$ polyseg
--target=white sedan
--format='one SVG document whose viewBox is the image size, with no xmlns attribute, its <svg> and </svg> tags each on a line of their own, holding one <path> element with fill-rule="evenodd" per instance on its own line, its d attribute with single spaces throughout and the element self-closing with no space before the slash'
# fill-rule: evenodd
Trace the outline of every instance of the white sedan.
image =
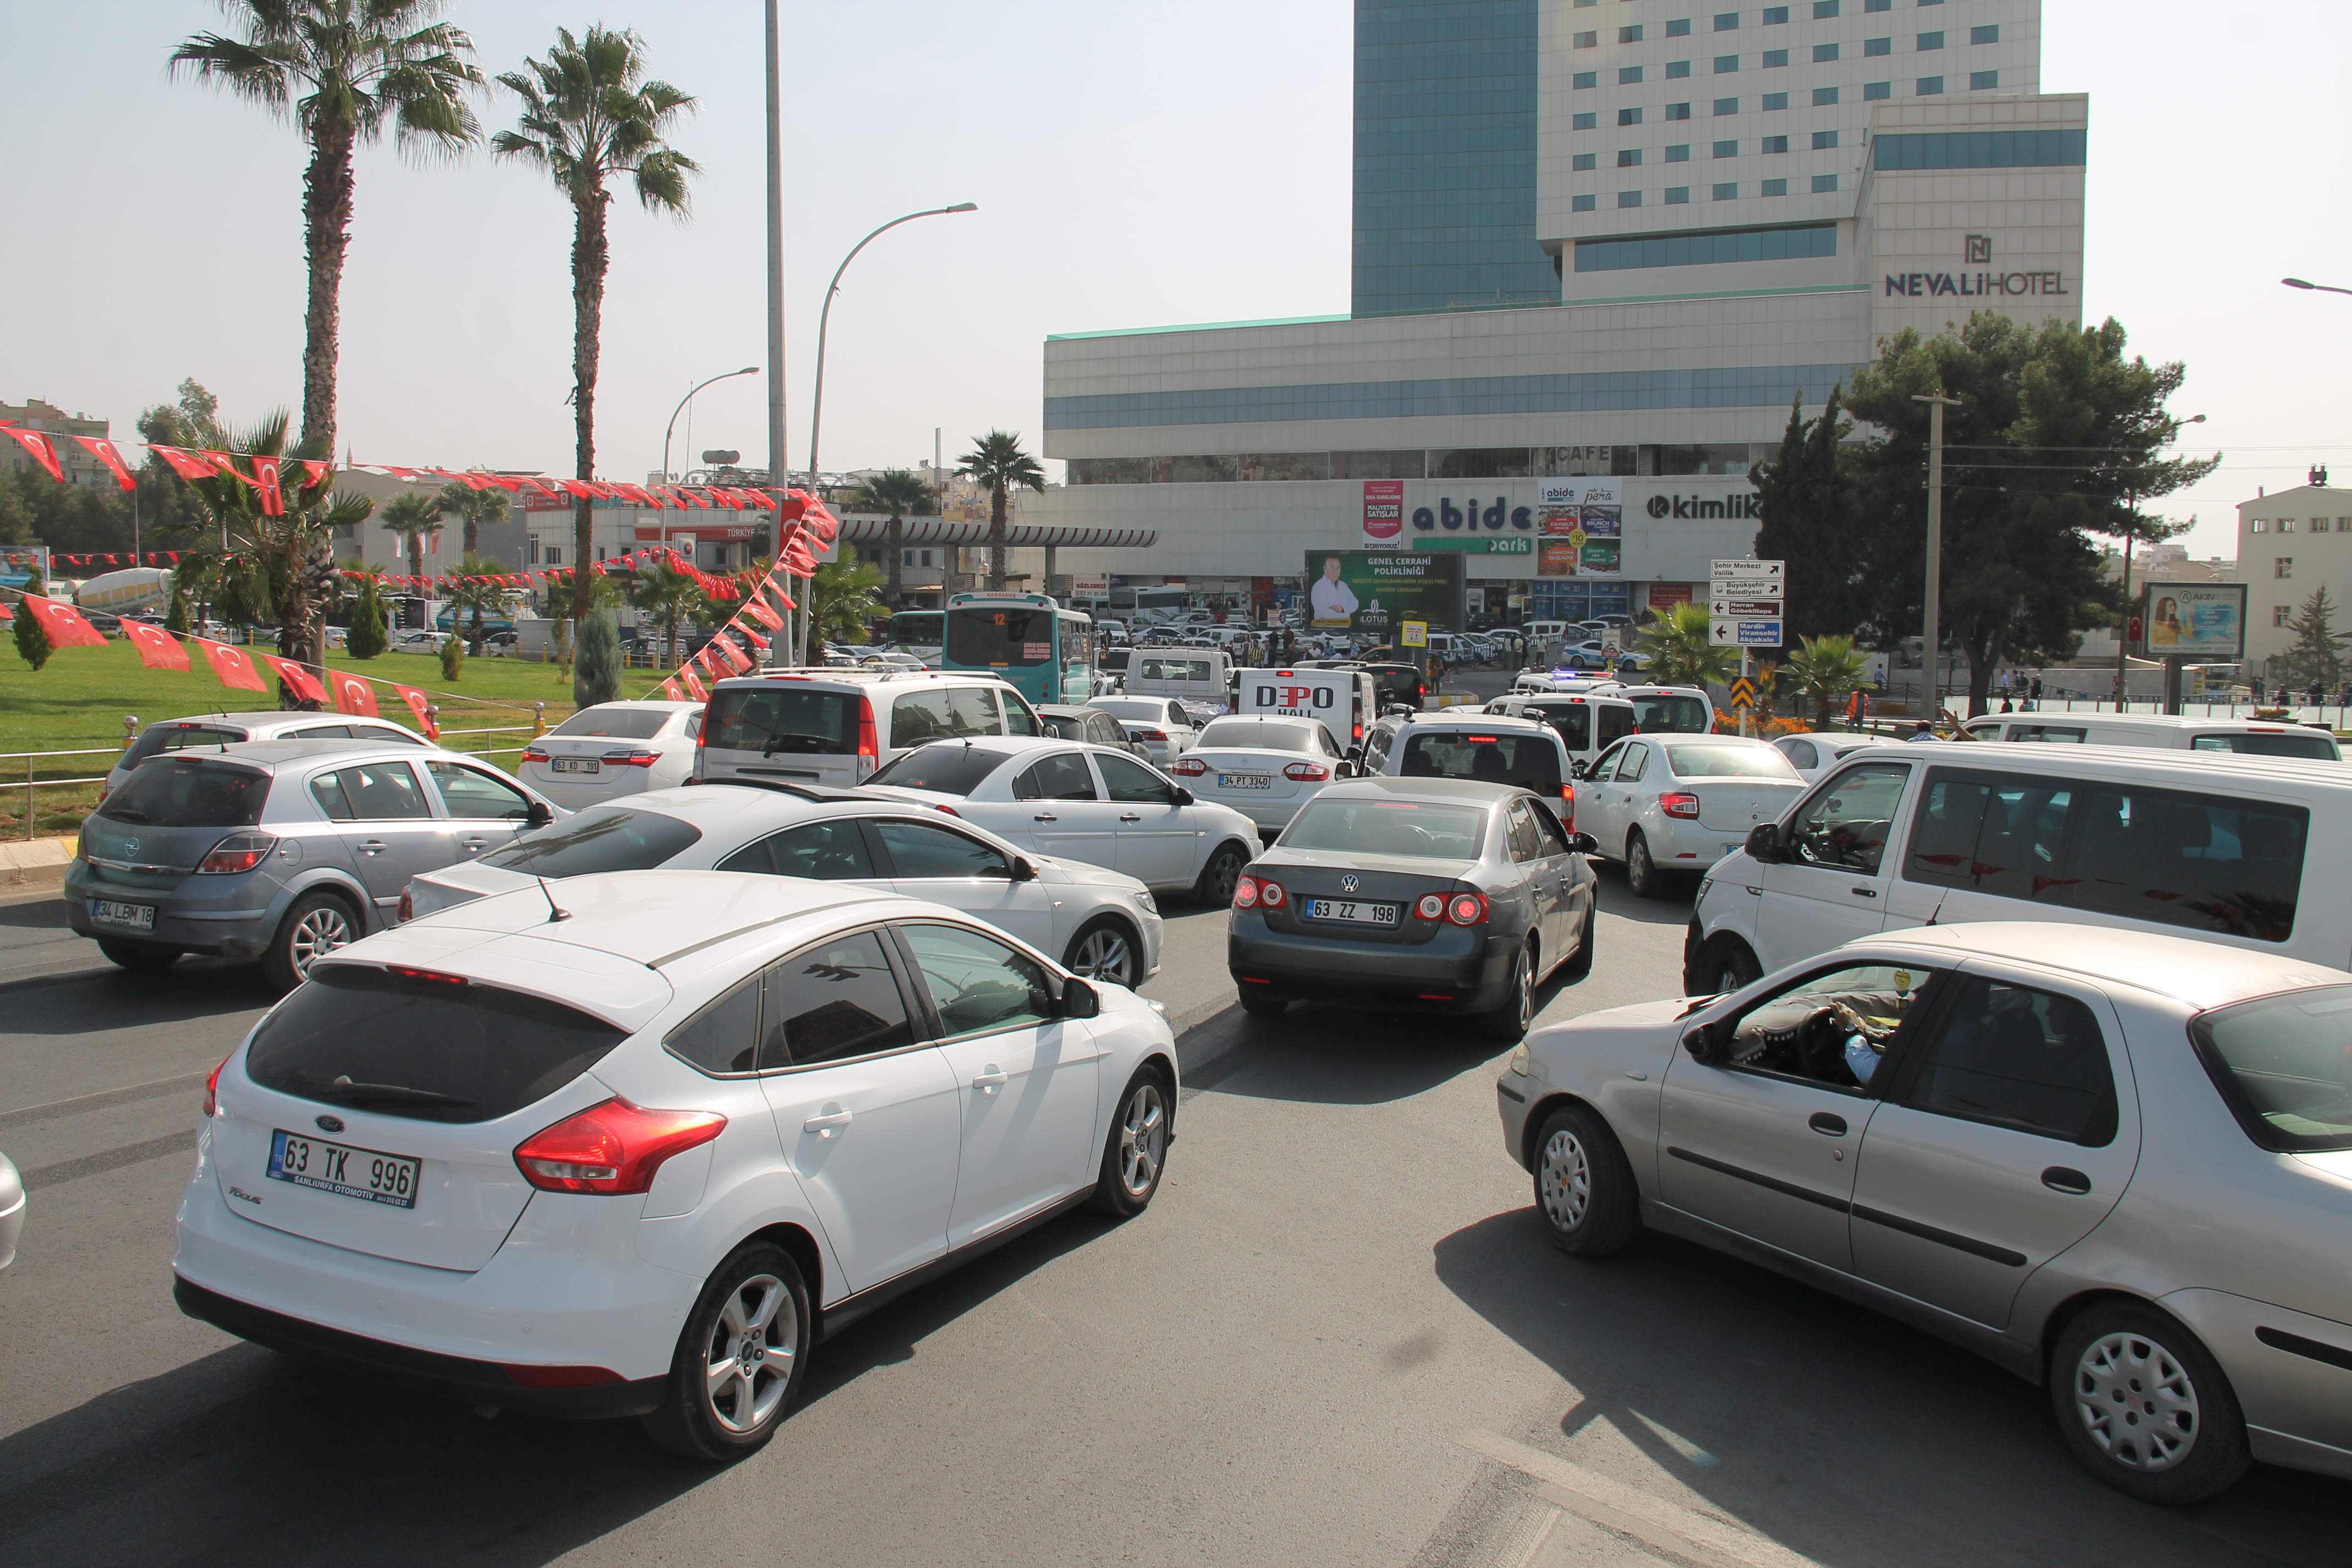
<svg viewBox="0 0 2352 1568">
<path fill-rule="evenodd" d="M 1885 738 L 1865 733 L 1811 732 L 1784 736 L 1772 742 L 1805 783 L 1815 783 L 1847 752 L 1870 745 L 1885 743 Z"/>
<path fill-rule="evenodd" d="M 983 828 L 907 802 L 849 792 L 738 779 L 629 795 L 620 803 L 593 807 L 479 858 L 411 879 L 404 897 L 403 919 L 426 916 L 478 899 L 581 875 L 635 869 L 708 869 L 845 883 L 945 904 L 1008 931 L 1087 978 L 1137 988 L 1159 969 L 1164 928 L 1151 894 L 1139 880 L 1108 868 L 1030 854 Z"/>
<path fill-rule="evenodd" d="M 1228 904 L 1239 872 L 1258 851 L 1258 826 L 1237 810 L 1195 798 L 1192 791 L 1122 751 L 1053 739 L 1007 736 L 935 742 L 905 752 L 870 778 L 866 789 L 911 800 L 978 824 L 1028 850 L 1116 868 L 1158 890 L 1183 891 L 1213 907 Z"/>
<path fill-rule="evenodd" d="M 1665 872 L 1706 870 L 1725 856 L 1741 849 L 1753 826 L 1776 821 L 1807 787 L 1783 754 L 1764 741 L 1734 736 L 1692 734 L 1628 736 L 1600 755 L 1577 785 L 1573 826 L 1594 837 L 1601 857 L 1624 862 L 1629 887 L 1640 897 L 1657 897 L 1665 891 Z"/>
<path fill-rule="evenodd" d="M 577 1417 L 640 1416 L 655 1442 L 703 1462 L 729 1463 L 761 1447 L 788 1412 L 821 1333 L 853 1321 L 907 1277 L 940 1270 L 1084 1202 L 1124 1218 L 1143 1212 L 1160 1184 L 1179 1086 L 1171 1031 L 1155 1004 L 1070 974 L 1049 958 L 948 907 L 836 884 L 709 872 L 653 871 L 581 877 L 560 885 L 561 923 L 539 887 L 487 899 L 336 950 L 211 1074 L 176 1229 L 174 1296 L 183 1312 L 250 1340 L 437 1386 L 464 1405 Z"/>
<path fill-rule="evenodd" d="M 1162 766 L 1192 746 L 1198 732 L 1192 717 L 1181 701 L 1169 698 L 1147 696 L 1097 698 L 1087 705 L 1107 712 L 1121 722 L 1130 740 L 1143 743 L 1154 763 Z"/>
<path fill-rule="evenodd" d="M 1167 772 L 1202 799 L 1228 805 L 1247 816 L 1268 837 L 1286 827 L 1299 809 L 1336 778 L 1350 777 L 1354 773 L 1323 723 L 1314 719 L 1226 716 L 1213 719 L 1200 732 L 1193 747 L 1169 764 Z"/>
<path fill-rule="evenodd" d="M 691 701 L 611 701 L 578 710 L 525 749 L 518 773 L 531 786 L 569 809 L 577 810 L 630 794 L 680 786 L 691 773 L 705 705 Z"/>
</svg>

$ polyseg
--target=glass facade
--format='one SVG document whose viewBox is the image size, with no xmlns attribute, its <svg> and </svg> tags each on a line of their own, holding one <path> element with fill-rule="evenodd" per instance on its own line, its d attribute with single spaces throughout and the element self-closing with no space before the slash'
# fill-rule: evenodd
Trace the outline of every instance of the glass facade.
<svg viewBox="0 0 2352 1568">
<path fill-rule="evenodd" d="M 1067 482 L 1073 486 L 1169 482 L 1242 482 L 1329 479 L 1342 480 L 1402 479 L 1466 479 L 1570 476 L 1618 476 L 1745 475 L 1752 463 L 1776 458 L 1778 444 L 1714 443 L 1671 445 L 1607 445 L 1349 451 L 1131 458 L 1070 458 Z"/>
<path fill-rule="evenodd" d="M 1665 236 L 1634 239 L 1580 241 L 1575 247 L 1574 268 L 1578 273 L 1663 267 L 1767 261 L 1835 256 L 1835 225 L 1821 225 Z"/>
<path fill-rule="evenodd" d="M 2078 129 L 1883 134 L 1872 144 L 1874 167 L 1884 170 L 2078 166 L 2086 164 L 2087 131 Z"/>
<path fill-rule="evenodd" d="M 1361 316 L 1556 303 L 1559 296 L 1559 277 L 1536 236 L 1537 0 L 1356 0 L 1351 313 Z"/>
</svg>

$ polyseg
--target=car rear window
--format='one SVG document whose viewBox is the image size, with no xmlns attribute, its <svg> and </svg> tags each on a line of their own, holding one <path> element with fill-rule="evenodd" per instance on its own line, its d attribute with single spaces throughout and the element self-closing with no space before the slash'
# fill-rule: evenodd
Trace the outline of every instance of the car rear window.
<svg viewBox="0 0 2352 1568">
<path fill-rule="evenodd" d="M 869 784 L 888 784 L 961 796 L 967 795 L 1007 760 L 1001 753 L 951 742 L 925 745 L 902 754 L 877 772 L 867 781 Z"/>
<path fill-rule="evenodd" d="M 1527 716 L 1533 717 L 1551 725 L 1570 748 L 1580 752 L 1589 749 L 1591 743 L 1591 709 L 1583 703 L 1564 701 L 1528 705 L 1524 710 Z"/>
<path fill-rule="evenodd" d="M 576 712 L 551 731 L 556 736 L 589 736 L 642 740 L 656 737 L 673 716 L 670 710 L 601 705 Z"/>
<path fill-rule="evenodd" d="M 122 766 L 134 767 L 151 756 L 187 749 L 215 749 L 222 745 L 242 742 L 247 738 L 244 730 L 187 723 L 152 726 L 123 760 Z"/>
<path fill-rule="evenodd" d="M 1318 797 L 1300 812 L 1278 840 L 1283 848 L 1434 859 L 1472 860 L 1477 858 L 1487 813 L 1482 806 L 1376 799 L 1332 799 Z"/>
<path fill-rule="evenodd" d="M 2242 754 L 2341 761 L 2341 751 L 2332 736 L 2317 731 L 2292 731 L 2276 732 L 2232 732 L 2198 735 L 2192 739 L 2192 749 L 2202 751 L 2226 751 Z"/>
<path fill-rule="evenodd" d="M 1712 733 L 1714 717 L 1706 700 L 1691 695 L 1632 695 L 1629 700 L 1633 702 L 1639 729 L 1643 733 Z"/>
<path fill-rule="evenodd" d="M 856 753 L 859 699 L 849 694 L 778 683 L 774 686 L 724 688 L 714 692 L 707 709 L 703 744 L 713 749 L 793 754 L 848 755 Z"/>
<path fill-rule="evenodd" d="M 271 775 L 253 769 L 197 757 L 173 757 L 142 764 L 98 809 L 97 815 L 115 821 L 162 827 L 240 827 L 258 824 L 271 785 Z"/>
<path fill-rule="evenodd" d="M 1319 723 L 1245 718 L 1213 720 L 1199 734 L 1196 748 L 1241 747 L 1295 752 L 1320 752 L 1318 736 L 1322 731 Z"/>
<path fill-rule="evenodd" d="M 1408 731 L 1398 772 L 1404 776 L 1442 777 L 1525 787 L 1556 798 L 1561 784 L 1559 742 L 1550 732 L 1468 731 L 1431 733 Z"/>
<path fill-rule="evenodd" d="M 625 1030 L 562 1004 L 488 984 L 346 964 L 323 964 L 257 1028 L 247 1055 L 247 1075 L 264 1087 L 308 1100 L 429 1121 L 471 1123 L 496 1120 L 543 1099 L 586 1070 L 627 1036 Z"/>
<path fill-rule="evenodd" d="M 2205 1068 L 2248 1136 L 2264 1149 L 2278 1152 L 2338 1151 L 2352 1148 L 2352 986 L 2336 985 L 2302 990 L 2215 1009 L 2192 1020 L 2190 1032 Z"/>
<path fill-rule="evenodd" d="M 480 863 L 532 875 L 559 878 L 611 871 L 650 868 L 663 865 L 703 837 L 699 829 L 673 816 L 627 806 L 594 806 L 480 857 Z"/>
<path fill-rule="evenodd" d="M 1788 758 L 1773 747 L 1760 743 L 1749 745 L 1717 744 L 1669 744 L 1665 748 L 1672 772 L 1680 778 L 1743 777 L 1793 780 L 1798 777 Z"/>
</svg>

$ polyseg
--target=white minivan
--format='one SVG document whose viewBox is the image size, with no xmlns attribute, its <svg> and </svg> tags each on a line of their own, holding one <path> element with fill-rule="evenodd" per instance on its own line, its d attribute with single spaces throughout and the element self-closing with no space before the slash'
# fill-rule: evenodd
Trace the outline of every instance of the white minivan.
<svg viewBox="0 0 2352 1568">
<path fill-rule="evenodd" d="M 2340 747 L 2330 730 L 2281 722 L 2134 713 L 2023 712 L 1985 716 L 1967 722 L 1967 733 L 1977 740 L 2176 749 L 2334 761 L 2343 760 Z"/>
<path fill-rule="evenodd" d="M 1145 648 L 1136 649 L 1129 663 L 1121 690 L 1123 695 L 1164 697 L 1198 703 L 1222 710 L 1227 703 L 1231 660 L 1225 652 L 1213 648 Z"/>
<path fill-rule="evenodd" d="M 1717 994 L 1862 936 L 1927 924 L 2036 919 L 2199 936 L 2225 944 L 2287 955 L 2337 969 L 2352 966 L 2352 906 L 2337 895 L 2352 855 L 2352 772 L 2324 761 L 2096 746 L 1936 743 L 1876 745 L 1851 752 L 1776 823 L 1757 826 L 1743 851 L 1719 860 L 1702 882 L 1685 944 L 1685 991 Z"/>
<path fill-rule="evenodd" d="M 694 781 L 732 776 L 839 787 L 855 787 L 904 751 L 936 741 L 1001 735 L 1035 736 L 1049 733 L 1024 698 L 1008 684 L 992 677 L 918 670 L 824 668 L 725 679 L 712 687 L 694 760 Z"/>
</svg>

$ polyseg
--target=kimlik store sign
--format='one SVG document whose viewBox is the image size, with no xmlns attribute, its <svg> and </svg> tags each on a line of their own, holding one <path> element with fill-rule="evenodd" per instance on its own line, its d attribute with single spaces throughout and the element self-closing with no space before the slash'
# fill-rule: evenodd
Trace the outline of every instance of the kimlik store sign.
<svg viewBox="0 0 2352 1568">
<path fill-rule="evenodd" d="M 1558 542 L 1570 539 L 1582 571 L 1599 575 L 1612 569 L 1624 519 L 1638 515 L 1668 522 L 1683 520 L 1756 520 L 1759 499 L 1744 483 L 1731 489 L 1719 479 L 1695 488 L 1689 479 L 1663 476 L 1640 478 L 1587 477 L 1496 481 L 1361 480 L 1361 544 L 1368 549 L 1446 550 L 1479 553 L 1560 556 Z M 1587 560 L 1583 549 L 1589 538 L 1611 542 Z M 1543 575 L 1563 574 L 1556 566 Z"/>
</svg>

